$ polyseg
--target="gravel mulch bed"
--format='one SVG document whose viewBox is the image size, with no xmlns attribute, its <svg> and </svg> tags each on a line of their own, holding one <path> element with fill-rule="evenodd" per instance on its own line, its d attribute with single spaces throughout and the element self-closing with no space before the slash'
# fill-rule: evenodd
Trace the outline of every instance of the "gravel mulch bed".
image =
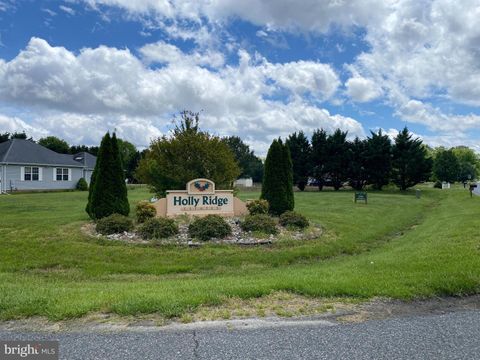
<svg viewBox="0 0 480 360">
<path fill-rule="evenodd" d="M 106 235 L 102 235 L 96 232 L 94 223 L 88 223 L 82 226 L 82 232 L 91 237 L 100 238 L 134 244 L 149 244 L 153 243 L 160 244 L 173 244 L 194 247 L 201 246 L 208 243 L 221 244 L 242 245 L 246 246 L 259 245 L 268 245 L 280 240 L 290 239 L 295 240 L 311 240 L 319 238 L 322 235 L 323 231 L 321 226 L 313 224 L 307 229 L 303 231 L 297 230 L 290 230 L 277 225 L 278 231 L 278 235 L 262 235 L 259 237 L 252 233 L 243 231 L 240 227 L 240 218 L 228 218 L 227 221 L 230 225 L 232 229 L 232 234 L 222 239 L 212 239 L 206 242 L 191 238 L 188 233 L 188 222 L 182 220 L 179 224 L 179 233 L 172 237 L 164 239 L 148 240 L 144 240 L 135 232 L 126 232 L 118 234 Z"/>
</svg>

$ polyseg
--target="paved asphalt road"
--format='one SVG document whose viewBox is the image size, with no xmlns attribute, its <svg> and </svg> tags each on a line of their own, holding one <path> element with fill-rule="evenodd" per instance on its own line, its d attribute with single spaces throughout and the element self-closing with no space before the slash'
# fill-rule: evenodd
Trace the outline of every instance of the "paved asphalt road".
<svg viewBox="0 0 480 360">
<path fill-rule="evenodd" d="M 139 331 L 104 333 L 66 333 L 44 334 L 0 331 L 0 340 L 59 340 L 61 359 L 480 359 L 480 311 L 474 310 L 436 315 L 420 316 L 373 321 L 357 324 L 340 325 L 324 321 L 302 322 L 285 321 L 268 325 L 243 325 L 206 327 L 197 325 Z"/>
</svg>

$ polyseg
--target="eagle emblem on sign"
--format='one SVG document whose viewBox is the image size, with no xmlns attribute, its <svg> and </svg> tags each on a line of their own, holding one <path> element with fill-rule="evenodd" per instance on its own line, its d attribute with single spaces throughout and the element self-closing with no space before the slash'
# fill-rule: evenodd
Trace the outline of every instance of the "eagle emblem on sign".
<svg viewBox="0 0 480 360">
<path fill-rule="evenodd" d="M 201 182 L 198 181 L 194 183 L 195 188 L 202 192 L 206 190 L 208 190 L 210 184 L 207 182 L 205 182 L 202 186 Z"/>
</svg>

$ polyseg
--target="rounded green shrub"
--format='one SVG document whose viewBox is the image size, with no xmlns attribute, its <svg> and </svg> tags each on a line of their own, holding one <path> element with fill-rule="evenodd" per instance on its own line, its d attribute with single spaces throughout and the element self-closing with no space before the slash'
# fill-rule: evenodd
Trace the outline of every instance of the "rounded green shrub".
<svg viewBox="0 0 480 360">
<path fill-rule="evenodd" d="M 240 225 L 244 231 L 256 231 L 268 234 L 276 234 L 278 231 L 275 219 L 270 216 L 266 214 L 257 214 L 255 215 L 247 215 Z"/>
<path fill-rule="evenodd" d="M 156 215 L 156 208 L 150 203 L 146 201 L 140 201 L 136 206 L 136 218 L 138 223 L 143 223 L 149 219 L 154 218 Z"/>
<path fill-rule="evenodd" d="M 203 241 L 206 241 L 213 238 L 223 238 L 231 234 L 232 232 L 231 226 L 229 225 L 223 217 L 216 215 L 208 215 L 201 218 L 196 218 L 189 226 L 189 234 L 192 238 L 196 238 Z"/>
<path fill-rule="evenodd" d="M 257 199 L 259 200 L 254 200 L 247 203 L 246 205 L 250 215 L 263 214 L 268 214 L 269 208 L 269 204 L 267 200 L 261 199 Z"/>
<path fill-rule="evenodd" d="M 438 180 L 434 183 L 434 187 L 433 185 L 434 188 L 442 189 L 442 182 Z"/>
<path fill-rule="evenodd" d="M 86 178 L 80 178 L 77 183 L 76 188 L 77 190 L 82 191 L 88 191 L 88 185 L 85 179 Z"/>
<path fill-rule="evenodd" d="M 112 234 L 121 233 L 132 230 L 133 228 L 133 221 L 129 218 L 123 215 L 117 214 L 113 214 L 111 215 L 97 220 L 96 225 L 96 231 L 101 234 L 106 235 Z"/>
<path fill-rule="evenodd" d="M 307 218 L 305 216 L 294 211 L 286 211 L 280 216 L 279 221 L 280 225 L 284 226 L 285 227 L 293 227 L 301 229 L 303 229 L 309 226 L 309 222 Z"/>
<path fill-rule="evenodd" d="M 174 220 L 168 218 L 163 217 L 159 218 L 152 218 L 148 219 L 139 227 L 138 232 L 140 236 L 144 239 L 156 239 L 167 238 L 176 235 L 179 231 L 178 226 Z"/>
</svg>

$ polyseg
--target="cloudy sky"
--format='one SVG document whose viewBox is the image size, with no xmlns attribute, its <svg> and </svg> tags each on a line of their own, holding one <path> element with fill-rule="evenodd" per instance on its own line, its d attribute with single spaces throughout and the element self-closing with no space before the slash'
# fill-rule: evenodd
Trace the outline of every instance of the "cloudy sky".
<svg viewBox="0 0 480 360">
<path fill-rule="evenodd" d="M 258 154 L 264 154 L 273 138 L 301 130 L 310 134 L 316 128 L 348 130 L 351 137 L 368 135 L 370 130 L 383 129 L 391 134 L 407 125 L 411 131 L 433 146 L 465 144 L 480 150 L 480 0 L 134 0 L 69 0 L 64 1 L 0 0 L 0 132 L 24 130 L 35 138 L 50 135 L 60 136 L 72 144 L 97 144 L 105 131 L 116 129 L 118 134 L 140 147 L 148 146 L 152 138 L 168 133 L 173 115 L 184 109 L 201 112 L 201 126 L 219 135 L 240 135 Z"/>
</svg>

